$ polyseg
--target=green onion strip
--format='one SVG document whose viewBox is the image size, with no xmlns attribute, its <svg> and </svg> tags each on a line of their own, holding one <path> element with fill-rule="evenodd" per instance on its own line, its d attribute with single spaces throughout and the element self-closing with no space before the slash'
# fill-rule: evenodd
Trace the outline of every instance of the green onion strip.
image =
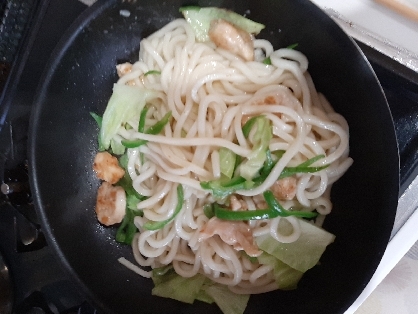
<svg viewBox="0 0 418 314">
<path fill-rule="evenodd" d="M 298 211 L 292 211 L 284 209 L 280 204 L 275 198 L 272 192 L 269 190 L 263 193 L 264 198 L 268 206 L 267 209 L 263 209 L 240 211 L 233 211 L 229 209 L 221 207 L 219 204 L 215 203 L 212 205 L 214 208 L 214 213 L 217 218 L 224 220 L 251 220 L 270 219 L 278 217 L 296 216 L 302 218 L 315 218 L 318 214 L 314 212 Z"/>
<path fill-rule="evenodd" d="M 163 118 L 157 122 L 152 126 L 145 131 L 145 134 L 157 135 L 158 134 L 162 131 L 169 121 L 171 117 L 171 111 L 166 114 L 165 114 Z M 145 144 L 149 141 L 141 139 L 137 139 L 135 140 L 122 140 L 121 142 L 125 147 L 130 148 L 135 148 Z M 141 124 L 146 122 L 141 122 L 144 120 L 140 120 L 140 124 L 138 128 L 142 126 Z M 145 112 L 144 119 L 146 114 Z M 141 115 L 142 117 L 142 113 L 141 111 Z"/>
<path fill-rule="evenodd" d="M 177 192 L 178 202 L 174 211 L 173 215 L 169 218 L 163 221 L 154 222 L 148 221 L 150 222 L 145 223 L 143 227 L 148 230 L 158 230 L 162 228 L 174 219 L 180 211 L 182 209 L 184 200 L 184 194 L 183 187 L 180 183 L 177 187 Z"/>
</svg>

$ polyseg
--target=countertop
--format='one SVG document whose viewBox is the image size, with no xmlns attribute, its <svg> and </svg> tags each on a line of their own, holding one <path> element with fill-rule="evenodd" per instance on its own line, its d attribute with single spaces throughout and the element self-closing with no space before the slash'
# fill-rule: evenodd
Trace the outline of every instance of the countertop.
<svg viewBox="0 0 418 314">
<path fill-rule="evenodd" d="M 418 309 L 418 244 L 415 244 L 376 288 L 356 311 L 355 314 L 391 314 L 395 313 L 400 314 L 413 314 L 417 313 Z"/>
<path fill-rule="evenodd" d="M 403 16 L 399 13 L 394 11 L 383 5 L 371 0 L 353 0 L 347 1 L 325 0 L 310 0 L 322 8 L 331 8 L 341 14 L 353 23 L 363 28 L 388 40 L 394 44 L 404 48 L 415 54 L 418 54 L 418 22 Z"/>
</svg>

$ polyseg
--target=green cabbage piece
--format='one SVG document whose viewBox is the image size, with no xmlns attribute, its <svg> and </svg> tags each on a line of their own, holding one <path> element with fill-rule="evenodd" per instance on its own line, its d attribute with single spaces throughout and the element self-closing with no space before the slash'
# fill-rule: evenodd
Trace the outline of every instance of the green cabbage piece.
<svg viewBox="0 0 418 314">
<path fill-rule="evenodd" d="M 299 271 L 292 268 L 275 257 L 267 253 L 263 252 L 258 258 L 258 261 L 262 264 L 269 265 L 273 267 L 273 271 L 274 277 L 279 289 L 284 290 L 289 290 L 296 289 L 299 281 L 302 277 L 304 273 Z"/>
<path fill-rule="evenodd" d="M 219 149 L 220 163 L 220 170 L 223 175 L 230 179 L 232 178 L 235 168 L 236 158 L 236 154 L 230 150 L 226 148 L 223 147 Z"/>
<path fill-rule="evenodd" d="M 259 171 L 263 166 L 267 156 L 267 151 L 271 140 L 273 136 L 272 132 L 272 128 L 269 121 L 266 117 L 262 116 L 257 116 L 252 127 L 257 127 L 253 137 L 251 141 L 253 146 L 252 151 L 250 155 L 239 167 L 240 175 L 247 180 L 250 181 L 257 175 L 258 175 Z"/>
<path fill-rule="evenodd" d="M 180 276 L 172 269 L 159 276 L 156 276 L 154 270 L 152 278 L 155 286 L 152 290 L 152 295 L 168 298 L 174 299 L 183 302 L 187 303 L 192 304 L 197 297 L 206 279 L 206 277 L 200 274 L 187 278 Z"/>
<path fill-rule="evenodd" d="M 171 265 L 170 265 L 159 268 L 153 269 L 152 274 L 152 279 L 155 286 L 152 291 L 152 295 L 174 299 L 183 302 L 191 304 L 196 300 L 202 301 L 210 304 L 214 302 L 217 304 L 224 314 L 243 314 L 247 305 L 250 295 L 242 295 L 236 294 L 229 290 L 226 286 L 215 283 L 203 275 L 199 274 L 189 278 L 185 278 L 180 276 L 176 273 Z"/>
<path fill-rule="evenodd" d="M 208 285 L 204 284 L 201 289 L 198 293 L 195 299 L 206 303 L 211 304 L 215 302 L 213 298 L 206 293 L 206 287 L 214 283 L 209 280 L 209 279 L 206 280 L 211 283 Z"/>
<path fill-rule="evenodd" d="M 220 308 L 224 314 L 243 314 L 248 303 L 250 296 L 249 294 L 237 294 L 229 290 L 227 286 L 218 284 L 214 284 L 205 288 L 206 294 L 210 296 Z"/>
<path fill-rule="evenodd" d="M 125 152 L 126 147 L 121 144 L 122 143 L 115 141 L 117 140 L 111 139 L 110 146 L 112 150 L 112 153 L 116 155 L 123 155 Z"/>
<path fill-rule="evenodd" d="M 257 35 L 261 30 L 265 28 L 265 25 L 258 23 L 246 18 L 239 14 L 225 9 L 214 7 L 208 7 L 202 8 L 194 6 L 180 8 L 180 11 L 186 20 L 191 26 L 195 33 L 196 40 L 200 42 L 205 42 L 210 40 L 208 33 L 210 26 L 212 20 L 219 19 L 223 19 L 252 34 Z"/>
<path fill-rule="evenodd" d="M 328 245 L 334 241 L 335 236 L 321 228 L 317 227 L 302 219 L 299 220 L 301 231 L 301 235 L 295 242 L 289 243 L 283 243 L 279 242 L 268 234 L 256 237 L 255 240 L 260 249 L 275 257 L 291 267 L 301 272 L 304 272 L 316 265 Z M 286 234 L 288 233 L 289 224 L 281 223 L 279 225 L 279 232 Z"/>
<path fill-rule="evenodd" d="M 100 132 L 100 141 L 104 149 L 108 149 L 110 145 L 112 138 L 116 134 L 119 127 L 129 120 L 139 119 L 140 114 L 146 102 L 157 97 L 157 92 L 152 90 L 142 88 L 135 86 L 131 86 L 120 84 L 114 84 L 112 96 L 110 98 L 105 111 L 103 115 L 102 124 Z"/>
</svg>

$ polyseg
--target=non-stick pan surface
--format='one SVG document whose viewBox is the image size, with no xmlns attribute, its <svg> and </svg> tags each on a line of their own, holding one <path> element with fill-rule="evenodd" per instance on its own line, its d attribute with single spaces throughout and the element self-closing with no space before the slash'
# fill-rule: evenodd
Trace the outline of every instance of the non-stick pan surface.
<svg viewBox="0 0 418 314">
<path fill-rule="evenodd" d="M 31 121 L 29 153 L 32 191 L 47 239 L 56 252 L 58 257 L 85 294 L 101 312 L 120 313 L 216 313 L 220 310 L 200 302 L 190 305 L 151 296 L 152 282 L 135 274 L 118 263 L 117 259 L 122 256 L 132 260 L 131 248 L 115 243 L 115 228 L 105 228 L 97 222 L 94 211 L 96 193 L 99 183 L 91 167 L 97 148 L 97 125 L 90 116 L 89 111 L 102 113 L 111 94 L 112 85 L 117 79 L 115 65 L 120 62 L 137 60 L 140 40 L 179 15 L 178 8 L 187 2 L 179 1 L 142 0 L 129 2 L 115 1 L 96 3 L 79 18 L 60 43 L 51 58 L 40 86 Z M 386 247 L 394 219 L 398 196 L 398 155 L 395 134 L 388 106 L 380 86 L 365 57 L 333 21 L 309 1 L 295 0 L 220 1 L 198 1 L 199 6 L 212 5 L 230 8 L 268 26 L 260 36 L 272 41 L 277 49 L 298 42 L 298 48 L 310 58 L 309 70 L 319 91 L 323 92 L 337 111 L 345 116 L 350 126 L 350 146 L 354 164 L 342 179 L 333 188 L 332 198 L 334 209 L 325 222 L 325 228 L 336 235 L 336 241 L 326 251 L 319 265 L 306 273 L 297 290 L 275 292 L 252 296 L 246 313 L 342 313 L 355 300 L 372 276 Z M 130 15 L 120 13 L 128 9 Z"/>
</svg>

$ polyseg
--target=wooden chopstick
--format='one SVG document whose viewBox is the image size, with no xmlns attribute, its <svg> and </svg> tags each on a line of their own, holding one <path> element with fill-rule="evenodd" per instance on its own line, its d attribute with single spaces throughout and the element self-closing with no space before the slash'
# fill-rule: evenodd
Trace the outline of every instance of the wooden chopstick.
<svg viewBox="0 0 418 314">
<path fill-rule="evenodd" d="M 406 4 L 402 3 L 397 0 L 375 0 L 375 1 L 384 5 L 411 19 L 418 21 L 418 10 L 415 9 L 411 7 Z"/>
</svg>

